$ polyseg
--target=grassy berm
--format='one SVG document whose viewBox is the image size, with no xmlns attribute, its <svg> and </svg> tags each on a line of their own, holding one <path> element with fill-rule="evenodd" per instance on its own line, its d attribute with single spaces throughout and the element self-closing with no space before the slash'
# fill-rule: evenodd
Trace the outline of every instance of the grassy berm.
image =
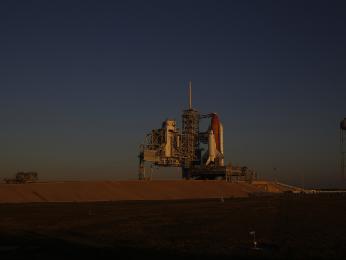
<svg viewBox="0 0 346 260">
<path fill-rule="evenodd" d="M 339 194 L 323 194 L 317 195 L 285 194 L 276 196 L 224 199 L 165 201 L 139 201 L 84 203 L 44 203 L 22 204 L 0 204 L 0 259 L 75 259 L 79 258 L 120 259 L 143 259 L 148 257 L 153 259 L 182 258 L 204 259 L 257 258 L 285 258 L 289 259 L 332 258 L 346 259 L 346 196 Z M 258 246 L 254 249 L 251 231 L 255 231 Z"/>
</svg>

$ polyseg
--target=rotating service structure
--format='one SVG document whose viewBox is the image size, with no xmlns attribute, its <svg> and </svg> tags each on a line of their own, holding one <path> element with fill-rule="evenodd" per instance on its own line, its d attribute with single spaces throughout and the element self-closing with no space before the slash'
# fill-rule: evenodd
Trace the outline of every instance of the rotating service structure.
<svg viewBox="0 0 346 260">
<path fill-rule="evenodd" d="M 180 167 L 182 170 L 182 177 L 186 179 L 224 179 L 228 181 L 238 180 L 245 181 L 252 181 L 256 176 L 255 172 L 247 167 L 232 166 L 230 163 L 225 167 L 224 158 L 224 147 L 223 126 L 217 113 L 200 114 L 198 110 L 192 108 L 192 87 L 190 81 L 189 86 L 189 108 L 183 111 L 182 116 L 182 129 L 177 128 L 176 120 L 168 119 L 163 122 L 161 128 L 151 130 L 151 132 L 146 135 L 144 143 L 140 145 L 139 160 L 139 179 L 150 179 L 154 167 Z M 200 131 L 200 124 L 202 120 L 210 120 L 209 127 L 204 131 Z"/>
</svg>

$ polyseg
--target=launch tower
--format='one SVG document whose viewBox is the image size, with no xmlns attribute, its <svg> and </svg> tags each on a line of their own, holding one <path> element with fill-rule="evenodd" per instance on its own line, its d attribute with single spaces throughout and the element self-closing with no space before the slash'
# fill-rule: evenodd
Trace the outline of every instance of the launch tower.
<svg viewBox="0 0 346 260">
<path fill-rule="evenodd" d="M 182 177 L 186 179 L 213 179 L 222 178 L 228 181 L 236 180 L 251 181 L 256 177 L 254 172 L 246 167 L 232 166 L 231 164 L 224 166 L 224 151 L 223 126 L 216 113 L 202 114 L 197 110 L 192 107 L 192 86 L 190 81 L 189 86 L 189 108 L 183 111 L 182 116 L 182 130 L 180 131 L 176 126 L 176 121 L 168 119 L 162 123 L 162 127 L 158 129 L 153 129 L 146 137 L 144 143 L 140 145 L 139 160 L 139 179 L 150 179 L 153 167 L 181 167 L 182 171 Z M 209 128 L 205 132 L 200 131 L 200 124 L 201 120 L 210 120 Z M 145 163 L 150 163 L 149 173 Z"/>
</svg>

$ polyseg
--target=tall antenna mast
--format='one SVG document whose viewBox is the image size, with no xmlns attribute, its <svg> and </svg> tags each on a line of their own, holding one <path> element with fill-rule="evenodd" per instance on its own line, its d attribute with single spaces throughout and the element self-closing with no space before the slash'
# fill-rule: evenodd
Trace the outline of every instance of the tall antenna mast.
<svg viewBox="0 0 346 260">
<path fill-rule="evenodd" d="M 189 81 L 189 108 L 191 111 L 192 107 L 192 81 Z"/>
</svg>

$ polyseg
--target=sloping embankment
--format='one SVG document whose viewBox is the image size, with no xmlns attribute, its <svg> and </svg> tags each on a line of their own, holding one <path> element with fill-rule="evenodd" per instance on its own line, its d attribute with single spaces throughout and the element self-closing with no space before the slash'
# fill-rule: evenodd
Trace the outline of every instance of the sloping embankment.
<svg viewBox="0 0 346 260">
<path fill-rule="evenodd" d="M 254 185 L 246 183 L 228 183 L 224 181 L 195 181 L 191 180 L 187 181 L 181 180 L 175 181 L 91 181 L 69 182 L 54 182 L 21 184 L 0 184 L 0 203 L 18 203 L 41 202 L 76 202 L 99 201 L 143 200 L 165 200 L 196 199 L 230 197 L 247 197 L 252 193 L 262 192 L 266 190 L 260 185 Z"/>
<path fill-rule="evenodd" d="M 295 193 L 304 192 L 305 190 L 299 187 L 293 186 L 278 182 L 270 181 L 254 181 L 253 184 L 254 185 L 266 192 L 275 193 L 293 192 Z"/>
</svg>

